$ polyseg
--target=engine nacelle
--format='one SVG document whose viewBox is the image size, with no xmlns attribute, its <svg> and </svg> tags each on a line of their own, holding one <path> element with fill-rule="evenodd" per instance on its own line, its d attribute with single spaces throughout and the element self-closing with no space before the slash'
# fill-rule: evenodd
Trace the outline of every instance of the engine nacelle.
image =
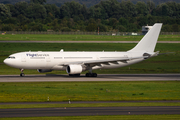
<svg viewBox="0 0 180 120">
<path fill-rule="evenodd" d="M 51 72 L 53 70 L 49 69 L 38 69 L 36 70 L 40 73 Z"/>
<path fill-rule="evenodd" d="M 68 67 L 67 65 L 66 72 L 69 74 L 80 74 L 83 70 L 82 66 L 80 65 L 69 65 Z"/>
</svg>

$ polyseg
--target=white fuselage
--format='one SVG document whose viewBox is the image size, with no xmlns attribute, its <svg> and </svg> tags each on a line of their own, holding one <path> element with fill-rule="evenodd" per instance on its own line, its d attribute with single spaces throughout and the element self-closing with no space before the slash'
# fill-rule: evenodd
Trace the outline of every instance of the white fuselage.
<svg viewBox="0 0 180 120">
<path fill-rule="evenodd" d="M 82 64 L 87 61 L 105 60 L 122 59 L 130 59 L 125 61 L 109 62 L 99 63 L 99 64 L 92 67 L 92 69 L 99 69 L 116 68 L 125 66 L 139 62 L 145 59 L 142 58 L 138 59 L 131 59 L 134 57 L 141 57 L 143 53 L 135 53 L 133 54 L 129 52 L 19 52 L 21 53 L 17 53 L 10 55 L 11 56 L 3 61 L 9 66 L 21 69 L 43 69 L 60 70 L 64 70 L 66 69 L 66 65 L 73 64 Z"/>
</svg>

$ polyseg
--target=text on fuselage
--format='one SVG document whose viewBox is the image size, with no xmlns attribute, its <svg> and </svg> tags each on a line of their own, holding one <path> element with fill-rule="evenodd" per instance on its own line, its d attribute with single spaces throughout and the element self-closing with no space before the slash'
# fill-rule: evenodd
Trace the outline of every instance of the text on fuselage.
<svg viewBox="0 0 180 120">
<path fill-rule="evenodd" d="M 49 54 L 28 54 L 30 53 L 26 54 L 26 56 L 35 57 L 36 57 L 49 56 Z"/>
</svg>

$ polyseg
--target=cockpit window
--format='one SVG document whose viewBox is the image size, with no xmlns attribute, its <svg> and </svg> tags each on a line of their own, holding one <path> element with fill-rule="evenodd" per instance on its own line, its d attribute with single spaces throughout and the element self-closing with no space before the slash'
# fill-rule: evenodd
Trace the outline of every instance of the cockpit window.
<svg viewBox="0 0 180 120">
<path fill-rule="evenodd" d="M 15 59 L 15 57 L 14 56 L 10 56 L 7 58 L 11 59 Z"/>
</svg>

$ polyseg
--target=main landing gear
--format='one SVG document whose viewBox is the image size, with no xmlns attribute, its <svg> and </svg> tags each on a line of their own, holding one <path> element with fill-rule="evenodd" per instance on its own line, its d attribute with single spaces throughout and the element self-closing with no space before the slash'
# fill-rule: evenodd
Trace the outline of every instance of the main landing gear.
<svg viewBox="0 0 180 120">
<path fill-rule="evenodd" d="M 74 77 L 79 77 L 81 75 L 79 74 L 69 74 L 69 76 Z"/>
<path fill-rule="evenodd" d="M 97 77 L 97 73 L 86 73 L 85 76 L 88 77 Z M 79 77 L 81 75 L 79 74 L 69 74 L 69 76 L 74 77 Z"/>
<path fill-rule="evenodd" d="M 21 72 L 20 75 L 22 77 L 26 76 L 25 75 L 23 72 L 24 69 L 20 69 Z"/>
<path fill-rule="evenodd" d="M 90 68 L 88 73 L 85 74 L 86 77 L 97 77 L 97 73 L 93 73 L 92 70 L 92 68 Z"/>
<path fill-rule="evenodd" d="M 86 75 L 84 76 L 89 77 L 97 77 L 97 73 L 86 73 Z"/>
</svg>

